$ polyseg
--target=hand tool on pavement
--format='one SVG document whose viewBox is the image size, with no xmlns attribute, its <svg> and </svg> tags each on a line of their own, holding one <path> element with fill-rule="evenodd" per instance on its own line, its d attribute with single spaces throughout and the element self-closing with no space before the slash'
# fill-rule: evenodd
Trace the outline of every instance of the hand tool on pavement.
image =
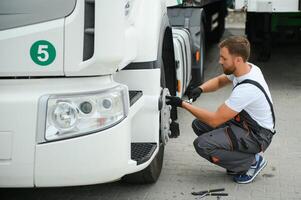
<svg viewBox="0 0 301 200">
<path fill-rule="evenodd" d="M 218 192 L 225 191 L 225 188 L 220 188 L 221 189 L 204 190 L 206 191 L 192 192 L 191 194 L 196 196 L 197 195 L 201 198 L 205 197 L 206 196 L 218 196 L 216 197 L 224 196 L 228 196 L 228 193 L 215 193 Z"/>
</svg>

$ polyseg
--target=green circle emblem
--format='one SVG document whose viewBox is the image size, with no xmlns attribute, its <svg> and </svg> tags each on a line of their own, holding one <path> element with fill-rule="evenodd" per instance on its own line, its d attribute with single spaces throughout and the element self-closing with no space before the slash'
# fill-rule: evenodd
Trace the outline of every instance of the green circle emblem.
<svg viewBox="0 0 301 200">
<path fill-rule="evenodd" d="M 56 51 L 54 46 L 49 42 L 45 40 L 38 40 L 40 41 L 36 41 L 31 47 L 30 50 L 30 54 L 31 58 L 33 61 L 35 63 L 42 66 L 46 66 L 52 63 L 55 59 L 56 55 Z"/>
</svg>

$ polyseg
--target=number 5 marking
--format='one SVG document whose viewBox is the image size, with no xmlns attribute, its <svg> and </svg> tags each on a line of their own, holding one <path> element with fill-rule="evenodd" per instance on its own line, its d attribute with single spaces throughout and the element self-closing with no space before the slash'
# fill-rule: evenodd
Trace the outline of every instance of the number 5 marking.
<svg viewBox="0 0 301 200">
<path fill-rule="evenodd" d="M 40 40 L 35 42 L 34 42 L 30 49 L 30 54 L 32 61 L 36 64 L 41 66 L 45 66 L 49 65 L 55 60 L 56 56 L 56 50 L 54 46 L 48 41 L 44 40 Z"/>
<path fill-rule="evenodd" d="M 40 55 L 36 57 L 40 60 L 38 61 L 44 62 L 48 60 L 49 58 L 49 54 L 47 50 L 48 49 L 48 45 L 39 45 L 38 48 L 38 55 Z"/>
</svg>

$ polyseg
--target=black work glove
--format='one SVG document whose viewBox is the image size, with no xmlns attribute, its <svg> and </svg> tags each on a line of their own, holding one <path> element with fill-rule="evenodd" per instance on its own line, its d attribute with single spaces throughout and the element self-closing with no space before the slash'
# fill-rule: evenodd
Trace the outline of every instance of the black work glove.
<svg viewBox="0 0 301 200">
<path fill-rule="evenodd" d="M 193 102 L 200 96 L 203 91 L 200 87 L 196 87 L 196 88 L 190 90 L 187 94 L 189 101 L 191 98 Z"/>
<path fill-rule="evenodd" d="M 166 96 L 166 103 L 167 105 L 171 105 L 173 107 L 182 107 L 182 102 L 184 101 L 180 98 L 175 96 Z"/>
</svg>

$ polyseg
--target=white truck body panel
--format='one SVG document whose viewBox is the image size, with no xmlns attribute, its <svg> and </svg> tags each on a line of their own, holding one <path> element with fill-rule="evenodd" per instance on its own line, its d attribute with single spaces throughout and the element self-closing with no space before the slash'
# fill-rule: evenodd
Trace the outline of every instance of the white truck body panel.
<svg viewBox="0 0 301 200">
<path fill-rule="evenodd" d="M 83 28 L 83 19 L 79 17 L 83 14 L 84 10 L 82 1 L 78 1 L 75 11 L 66 19 L 66 25 L 65 32 L 66 44 L 65 73 L 67 76 L 90 75 L 96 74 L 101 75 L 110 74 L 114 73 L 117 69 L 122 69 L 132 62 L 147 62 L 157 60 L 157 55 L 160 35 L 156 34 L 160 31 L 163 16 L 167 14 L 165 1 L 159 0 L 147 1 L 149 0 L 133 0 L 128 2 L 130 6 L 127 17 L 124 16 L 124 1 L 96 1 L 97 8 L 100 12 L 96 15 L 95 24 L 95 33 L 98 39 L 95 42 L 95 51 L 92 58 L 83 62 L 82 48 Z M 80 48 L 76 47 L 80 41 Z M 105 18 L 109 20 L 101 20 Z M 111 16 L 109 19 L 107 16 Z M 75 58 L 73 55 L 77 55 Z"/>
<path fill-rule="evenodd" d="M 241 9 L 242 7 L 246 7 L 248 12 L 299 12 L 299 9 L 298 4 L 299 4 L 298 0 L 251 0 L 236 0 L 235 3 L 235 8 L 237 9 Z"/>
<path fill-rule="evenodd" d="M 83 62 L 83 37 L 84 23 L 83 19 L 84 11 L 84 5 L 85 1 L 78 1 L 74 11 L 70 16 L 66 18 L 65 36 L 66 40 L 65 61 L 65 74 L 69 76 L 102 75 L 114 73 L 117 69 L 118 65 L 124 57 L 125 45 L 125 33 L 124 1 L 95 1 L 95 26 L 94 33 L 95 37 L 94 46 L 94 54 L 91 58 Z M 80 45 L 78 49 L 78 41 Z"/>
<path fill-rule="evenodd" d="M 7 154 L 0 158 L 0 186 L 13 187 L 30 187 L 34 186 L 33 183 L 35 159 L 35 151 L 37 128 L 38 101 L 41 96 L 50 93 L 56 93 L 64 91 L 69 91 L 80 92 L 94 90 L 106 87 L 112 82 L 110 77 L 88 78 L 73 79 L 19 79 L 0 80 L 0 87 L 1 94 L 0 101 L 0 108 L 2 115 L 0 122 L 0 139 L 10 141 L 10 137 L 14 140 L 9 144 L 4 147 L 1 147 L 1 153 L 3 149 Z M 88 84 L 86 85 L 82 84 L 82 80 Z M 96 83 L 102 82 L 103 86 Z"/>
<path fill-rule="evenodd" d="M 146 0 L 141 1 L 134 1 L 138 4 L 134 8 L 138 9 L 133 12 L 134 16 L 130 18 L 134 20 L 133 22 L 137 32 L 137 55 L 133 62 L 145 62 L 158 60 L 157 59 L 158 48 L 160 36 L 159 34 L 160 30 L 163 17 L 167 12 L 165 1 L 157 0 L 151 0 L 153 1 Z"/>
<path fill-rule="evenodd" d="M 8 142 L 3 147 L 1 144 L 0 150 L 1 154 L 0 161 L 0 186 L 13 187 L 20 187 L 24 186 L 33 187 L 33 175 L 35 144 L 35 133 L 37 117 L 36 118 L 37 108 L 37 104 L 31 102 L 37 102 L 38 97 L 34 93 L 28 93 L 23 84 L 29 84 L 26 82 L 17 80 L 1 80 L 0 87 L 1 94 L 0 101 L 1 118 L 0 123 L 0 139 L 1 143 Z"/>
<path fill-rule="evenodd" d="M 132 121 L 131 132 L 132 142 L 151 142 L 158 141 L 159 137 L 159 134 L 154 134 L 154 130 L 157 130 L 159 133 L 159 111 L 157 103 L 160 95 L 160 69 L 153 69 L 151 70 L 124 70 L 114 74 L 114 80 L 120 83 L 124 84 L 128 86 L 129 90 L 142 90 L 145 103 L 140 113 L 134 116 Z M 147 76 L 144 75 L 147 73 Z M 147 124 L 147 127 L 144 126 Z"/>
<path fill-rule="evenodd" d="M 160 0 L 150 1 L 144 0 L 142 1 L 131 1 L 131 7 L 128 16 L 125 16 L 124 1 L 95 1 L 95 23 L 94 34 L 96 35 L 94 43 L 94 53 L 91 59 L 83 61 L 83 53 L 84 7 L 85 1 L 78 1 L 73 12 L 65 18 L 12 29 L 6 30 L 0 32 L 0 49 L 1 57 L 5 66 L 0 69 L 0 76 L 71 76 L 83 76 L 106 75 L 114 73 L 118 69 L 120 70 L 132 62 L 142 62 L 155 61 L 157 57 L 161 24 L 163 16 L 167 14 L 165 1 Z M 56 57 L 53 64 L 43 67 L 37 65 L 30 59 L 30 47 L 38 38 L 45 39 L 53 44 L 56 50 Z M 14 37 L 20 37 L 19 41 Z M 12 59 L 17 56 L 19 59 Z M 28 51 L 28 55 L 23 53 Z M 8 40 L 11 36 L 12 40 Z M 27 67 L 19 67 L 24 65 Z"/>
<path fill-rule="evenodd" d="M 0 54 L 1 62 L 0 73 L 0 77 L 11 76 L 58 76 L 64 74 L 63 70 L 64 50 L 63 42 L 64 36 L 64 19 L 60 19 L 51 21 L 12 29 L 4 30 L 0 31 Z M 30 51 L 33 44 L 40 40 L 47 40 L 55 47 L 56 51 L 56 57 L 54 61 L 50 64 L 46 66 L 41 66 L 36 64 L 31 58 Z"/>
</svg>

